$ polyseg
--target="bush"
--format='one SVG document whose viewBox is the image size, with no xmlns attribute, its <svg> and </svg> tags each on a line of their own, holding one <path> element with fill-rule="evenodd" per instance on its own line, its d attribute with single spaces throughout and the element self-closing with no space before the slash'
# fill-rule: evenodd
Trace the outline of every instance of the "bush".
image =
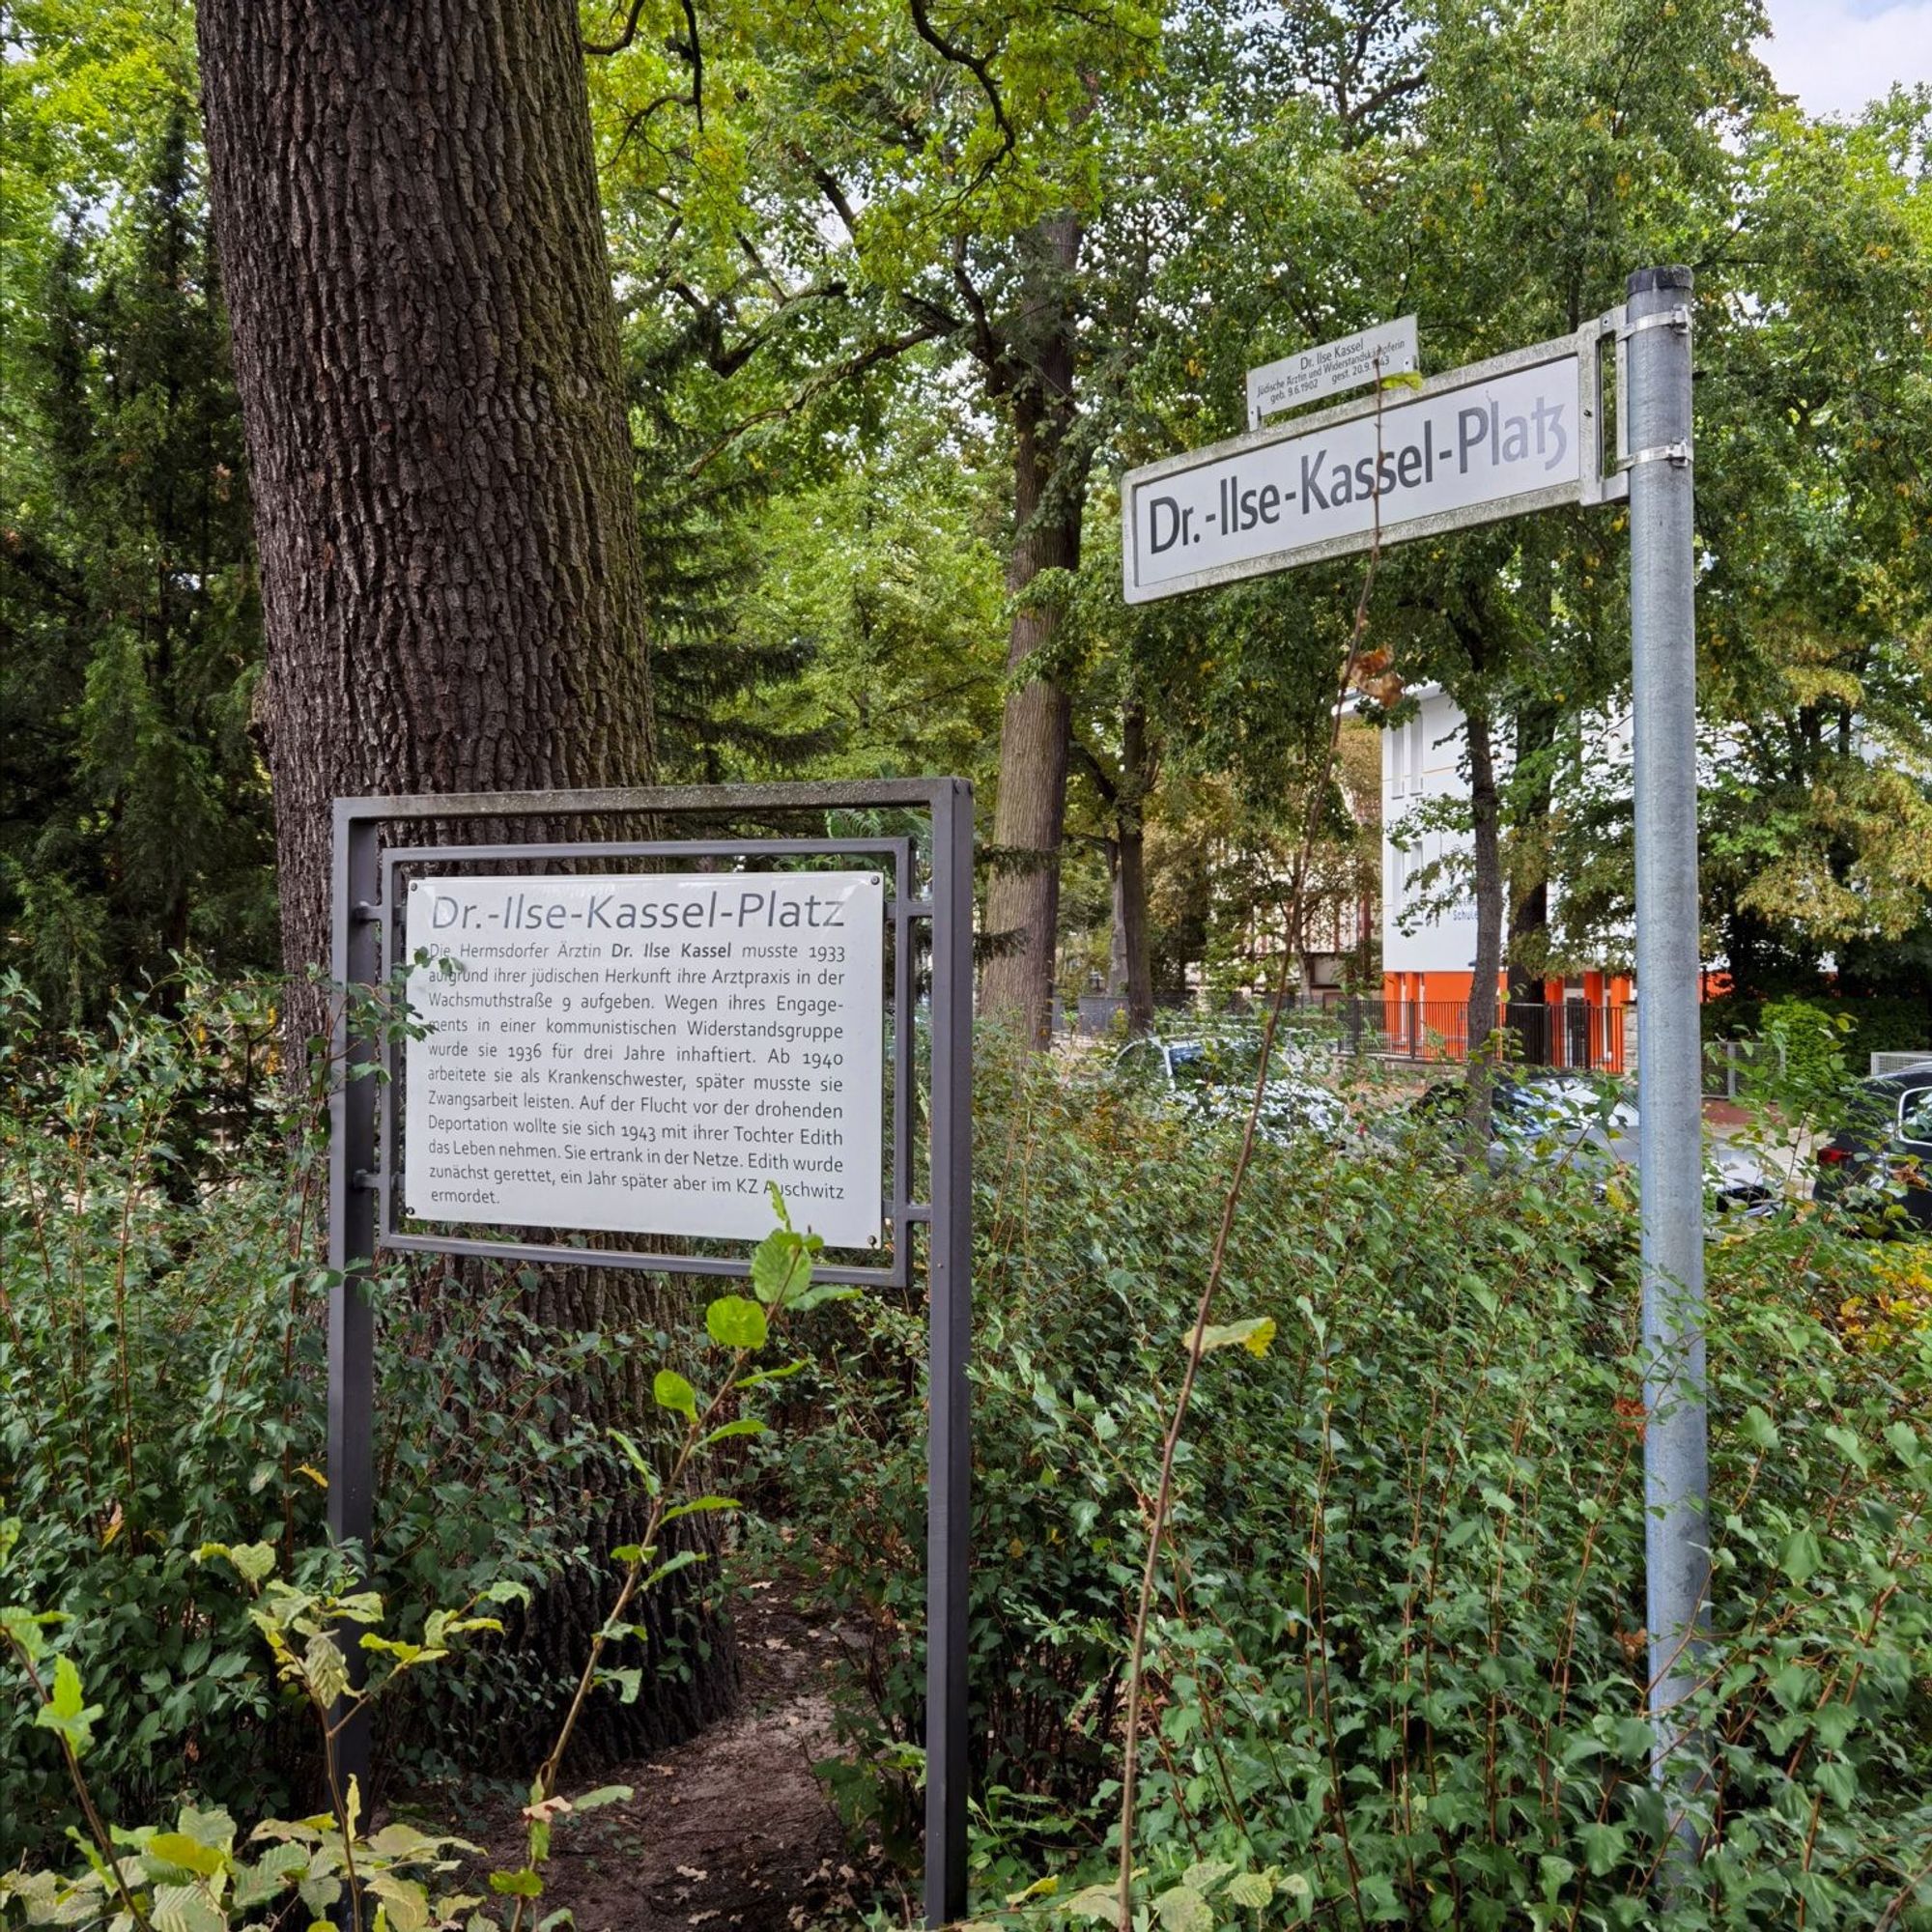
<svg viewBox="0 0 1932 1932">
<path fill-rule="evenodd" d="M 1703 1714 L 1718 1766 L 1712 1847 L 1684 1904 L 1665 1916 L 1652 1889 L 1666 1821 L 1649 1778 L 1634 1230 L 1628 1209 L 1564 1174 L 1467 1175 L 1430 1149 L 1321 1151 L 1306 1145 L 1258 1149 L 1216 1319 L 1271 1315 L 1280 1334 L 1262 1359 L 1232 1348 L 1206 1363 L 1183 1443 L 1171 1549 L 1150 1642 L 1150 1714 L 1137 1843 L 1154 1891 L 1204 1860 L 1293 1923 L 1729 1926 L 1932 1924 L 1923 1861 L 1932 1833 L 1931 1330 L 1894 1324 L 1879 1348 L 1839 1312 L 1872 1279 L 1868 1252 L 1799 1208 L 1715 1242 L 1711 1269 L 1715 1623 Z M 1119 1767 L 1122 1670 L 1160 1447 L 1233 1146 L 1144 1113 L 1129 1096 L 1040 1070 L 998 1086 L 980 1122 L 974 1378 L 976 1515 L 973 1651 L 983 1917 L 1050 1865 L 1063 1883 L 1027 1909 L 1039 1916 L 1105 1871 Z M 829 1556 L 828 1585 L 875 1634 L 850 1721 L 875 1743 L 917 1738 L 922 1441 L 916 1313 L 875 1309 L 869 1349 L 826 1380 L 824 1434 L 787 1465 L 790 1494 Z M 903 1804 L 890 1751 L 872 1781 L 875 1804 Z"/>
<path fill-rule="evenodd" d="M 226 993 L 190 981 L 171 1012 L 128 1005 L 100 1035 L 49 1035 L 17 981 L 0 996 L 0 1505 L 22 1524 L 9 1587 L 61 1617 L 79 1674 L 112 1716 L 90 1768 L 117 1816 L 156 1816 L 184 1794 L 248 1814 L 315 1800 L 315 1764 L 306 1733 L 287 1727 L 233 1574 L 192 1561 L 201 1544 L 274 1543 L 286 1573 L 322 1541 L 327 1273 L 314 1265 L 324 1174 L 314 1110 L 285 1110 L 270 1050 L 276 1020 L 269 988 Z M 566 1410 L 569 1382 L 624 1338 L 552 1340 L 521 1315 L 517 1281 L 499 1275 L 445 1296 L 440 1270 L 389 1268 L 378 1276 L 378 1467 L 384 1500 L 373 1580 L 390 1599 L 392 1628 L 410 1636 L 429 1608 L 502 1577 L 536 1584 L 574 1558 L 576 1533 L 555 1503 L 595 1448 Z M 0 1699 L 0 1862 L 48 1847 L 74 1816 L 58 1750 L 18 1698 Z M 429 1755 L 536 1690 L 507 1659 L 453 1666 L 431 1700 L 399 1709 L 397 1742 Z"/>
<path fill-rule="evenodd" d="M 1842 1048 L 1854 1075 L 1862 1075 L 1869 1068 L 1871 1053 L 1932 1048 L 1926 1007 L 1922 1000 L 1893 995 L 1841 997 L 1822 992 L 1808 992 L 1801 996 L 1769 1002 L 1729 995 L 1706 1002 L 1700 1010 L 1705 1039 L 1754 1037 L 1767 1029 L 1767 1016 L 1772 1009 L 1801 1006 L 1842 1024 Z"/>
</svg>

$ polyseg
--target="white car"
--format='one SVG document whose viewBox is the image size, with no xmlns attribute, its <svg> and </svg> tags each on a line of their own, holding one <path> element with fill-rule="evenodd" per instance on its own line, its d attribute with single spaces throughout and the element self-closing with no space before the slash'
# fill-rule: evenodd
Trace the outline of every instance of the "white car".
<svg viewBox="0 0 1932 1932">
<path fill-rule="evenodd" d="M 1150 1037 L 1128 1043 L 1115 1058 L 1116 1076 L 1154 1089 L 1193 1119 L 1240 1124 L 1253 1103 L 1260 1041 L 1252 1037 L 1163 1040 Z M 1258 1117 L 1258 1132 L 1280 1145 L 1304 1134 L 1335 1142 L 1346 1136 L 1350 1118 L 1338 1094 L 1295 1067 L 1299 1055 L 1290 1043 L 1277 1039 Z"/>
</svg>

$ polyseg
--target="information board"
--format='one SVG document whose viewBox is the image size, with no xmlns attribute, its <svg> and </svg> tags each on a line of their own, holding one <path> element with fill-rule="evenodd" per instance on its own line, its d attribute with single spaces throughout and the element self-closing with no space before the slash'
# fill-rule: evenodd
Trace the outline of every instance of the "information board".
<svg viewBox="0 0 1932 1932">
<path fill-rule="evenodd" d="M 1411 315 L 1249 370 L 1246 381 L 1249 429 L 1259 429 L 1267 415 L 1390 377 L 1414 372 L 1418 365 L 1417 318 Z"/>
<path fill-rule="evenodd" d="M 426 1033 L 407 1046 L 404 1206 L 418 1220 L 758 1239 L 773 1226 L 767 1184 L 776 1181 L 796 1223 L 838 1249 L 877 1246 L 882 1236 L 882 1033 L 884 879 L 878 872 L 833 871 L 547 877 L 456 876 L 412 880 L 408 895 L 409 999 Z"/>
<path fill-rule="evenodd" d="M 1590 371 L 1572 338 L 1434 380 L 1417 392 L 1344 406 L 1328 417 L 1256 433 L 1130 471 L 1122 480 L 1124 596 L 1133 604 L 1366 548 L 1378 532 L 1385 543 L 1584 497 L 1601 488 Z"/>
</svg>

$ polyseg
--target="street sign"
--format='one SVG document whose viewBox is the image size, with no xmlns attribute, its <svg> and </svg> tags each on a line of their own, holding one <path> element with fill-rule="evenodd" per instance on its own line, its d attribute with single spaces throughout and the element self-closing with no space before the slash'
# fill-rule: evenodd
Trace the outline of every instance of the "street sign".
<svg viewBox="0 0 1932 1932">
<path fill-rule="evenodd" d="M 1602 472 L 1597 351 L 1604 325 L 1594 321 L 1582 331 L 1437 377 L 1400 398 L 1381 393 L 1293 423 L 1247 435 L 1130 471 L 1122 480 L 1124 596 L 1134 604 L 1366 549 L 1377 540 L 1393 543 L 1568 502 L 1600 500 L 1611 493 Z"/>
<path fill-rule="evenodd" d="M 1124 597 L 1132 604 L 1568 502 L 1630 499 L 1634 828 L 1646 1567 L 1653 1778 L 1671 1807 L 1662 1883 L 1667 1899 L 1684 1893 L 1697 1866 L 1714 1790 L 1709 1740 L 1697 1731 L 1695 1693 L 1707 1680 L 1711 1582 L 1699 1027 L 1695 590 L 1690 269 L 1667 266 L 1632 275 L 1626 304 L 1559 338 L 1434 379 L 1399 402 L 1383 395 L 1130 471 L 1122 480 Z M 1617 423 L 1607 474 L 1600 417 L 1600 353 L 1605 337 L 1617 344 Z"/>
<path fill-rule="evenodd" d="M 798 1224 L 836 1248 L 878 1247 L 881 1238 L 883 876 L 875 871 L 574 876 L 436 876 L 411 881 L 407 901 L 411 1005 L 427 1030 L 407 1046 L 405 1205 L 416 1219 L 758 1240 L 772 1226 L 768 1183 L 777 1183 Z"/>
<path fill-rule="evenodd" d="M 1417 320 L 1412 314 L 1248 371 L 1246 382 L 1249 429 L 1259 429 L 1267 415 L 1377 382 L 1381 378 L 1414 372 L 1418 365 Z"/>
</svg>

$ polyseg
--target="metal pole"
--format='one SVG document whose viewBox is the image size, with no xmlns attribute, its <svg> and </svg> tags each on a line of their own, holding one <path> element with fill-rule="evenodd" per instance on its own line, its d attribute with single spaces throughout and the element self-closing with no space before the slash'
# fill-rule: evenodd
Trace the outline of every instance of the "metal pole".
<svg viewBox="0 0 1932 1932">
<path fill-rule="evenodd" d="M 373 1313 L 367 1289 L 375 1240 L 375 1144 L 378 1087 L 373 1071 L 348 1078 L 351 1065 L 372 1066 L 378 1048 L 345 1008 L 333 1026 L 329 1123 L 327 1258 L 331 1278 L 327 1323 L 327 1521 L 332 1544 L 354 1544 L 365 1564 L 373 1534 Z M 380 970 L 378 827 L 338 804 L 335 816 L 330 974 L 336 997 L 374 986 Z M 351 1776 L 359 1781 L 363 1817 L 370 1807 L 371 1743 L 366 1713 L 356 1713 L 340 1730 L 336 1744 L 336 1772 L 345 1799 Z M 362 1682 L 364 1658 L 352 1628 L 340 1632 L 354 1684 Z"/>
<path fill-rule="evenodd" d="M 1697 1687 L 1709 1627 L 1708 1458 L 1705 1375 L 1695 711 L 1691 435 L 1690 270 L 1660 267 L 1631 275 L 1627 312 L 1631 488 L 1635 860 L 1647 1611 L 1654 1778 L 1666 1797 L 1676 1842 L 1670 1880 L 1681 1884 L 1699 1854 L 1692 1802 L 1709 1783 L 1708 1747 L 1682 1707 Z"/>
<path fill-rule="evenodd" d="M 923 1889 L 926 1924 L 936 1928 L 965 1918 L 967 1900 L 967 1813 L 969 1728 L 967 1667 L 970 1542 L 969 1354 L 971 1327 L 972 825 L 971 786 L 956 780 L 935 801 L 933 818 L 933 1007 L 929 1286 L 925 1863 Z"/>
</svg>

